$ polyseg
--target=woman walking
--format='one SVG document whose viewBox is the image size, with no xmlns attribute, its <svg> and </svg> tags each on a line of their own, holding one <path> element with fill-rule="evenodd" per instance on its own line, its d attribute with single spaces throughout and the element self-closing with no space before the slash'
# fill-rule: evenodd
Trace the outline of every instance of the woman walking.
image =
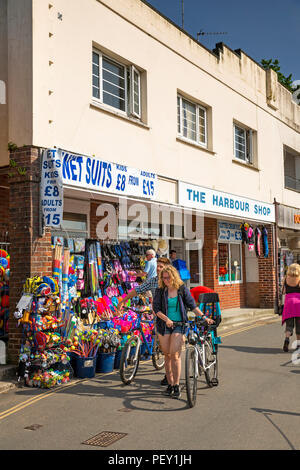
<svg viewBox="0 0 300 470">
<path fill-rule="evenodd" d="M 283 294 L 285 294 L 285 299 L 283 311 L 282 316 L 282 324 L 285 323 L 285 339 L 283 347 L 283 352 L 288 352 L 289 348 L 289 339 L 293 334 L 294 327 L 296 331 L 297 341 L 297 346 L 300 346 L 300 265 L 295 263 L 289 266 L 287 272 L 284 282 L 283 289 Z"/>
<path fill-rule="evenodd" d="M 211 319 L 207 318 L 198 308 L 189 290 L 182 281 L 176 268 L 170 265 L 165 267 L 159 274 L 158 288 L 155 295 L 153 305 L 153 309 L 157 317 L 157 329 L 160 345 L 165 357 L 165 367 L 168 384 L 165 394 L 174 398 L 180 398 L 181 394 L 180 392 L 179 383 L 181 372 L 181 352 L 184 341 L 184 335 L 186 332 L 186 325 L 182 324 L 188 322 L 187 310 L 191 310 L 198 316 L 202 316 L 209 324 L 214 323 Z"/>
</svg>

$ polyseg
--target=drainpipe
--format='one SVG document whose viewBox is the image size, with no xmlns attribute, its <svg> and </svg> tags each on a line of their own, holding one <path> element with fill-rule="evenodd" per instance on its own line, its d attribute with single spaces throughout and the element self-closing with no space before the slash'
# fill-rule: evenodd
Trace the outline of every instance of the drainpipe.
<svg viewBox="0 0 300 470">
<path fill-rule="evenodd" d="M 279 204 L 276 200 L 276 198 L 274 198 L 275 214 L 275 225 L 274 229 L 275 235 L 274 234 L 275 241 L 274 239 L 275 255 L 275 262 L 276 286 L 276 298 L 274 304 L 274 312 L 279 315 L 279 306 L 280 302 L 279 301 L 280 297 L 279 292 L 279 276 L 278 255 L 278 208 Z"/>
</svg>

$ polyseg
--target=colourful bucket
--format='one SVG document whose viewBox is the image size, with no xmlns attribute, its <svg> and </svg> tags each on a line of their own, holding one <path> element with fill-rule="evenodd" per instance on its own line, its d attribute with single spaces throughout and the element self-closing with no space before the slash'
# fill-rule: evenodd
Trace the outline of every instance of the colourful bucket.
<svg viewBox="0 0 300 470">
<path fill-rule="evenodd" d="M 76 361 L 76 373 L 77 377 L 82 378 L 92 378 L 95 376 L 96 362 L 96 357 L 83 357 L 77 356 Z"/>
<path fill-rule="evenodd" d="M 112 372 L 114 368 L 115 356 L 115 352 L 111 352 L 113 353 L 98 353 L 96 367 L 96 372 L 105 373 Z"/>
<path fill-rule="evenodd" d="M 120 367 L 120 361 L 122 353 L 122 349 L 118 350 L 117 350 L 115 354 L 114 367 L 114 369 L 119 369 Z"/>
</svg>

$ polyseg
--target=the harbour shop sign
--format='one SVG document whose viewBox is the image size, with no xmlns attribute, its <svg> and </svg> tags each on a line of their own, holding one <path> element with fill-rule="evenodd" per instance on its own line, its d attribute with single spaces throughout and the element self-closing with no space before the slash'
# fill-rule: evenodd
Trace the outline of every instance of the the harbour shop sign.
<svg viewBox="0 0 300 470">
<path fill-rule="evenodd" d="M 237 217 L 247 220 L 248 219 L 270 223 L 275 222 L 275 210 L 274 205 L 251 199 L 223 192 L 182 182 L 179 182 L 179 204 L 183 206 L 197 209 L 206 212 Z"/>
</svg>

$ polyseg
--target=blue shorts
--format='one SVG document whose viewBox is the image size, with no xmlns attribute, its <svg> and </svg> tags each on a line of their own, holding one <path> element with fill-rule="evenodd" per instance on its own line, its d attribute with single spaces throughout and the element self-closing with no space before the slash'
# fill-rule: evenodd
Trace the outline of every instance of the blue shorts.
<svg viewBox="0 0 300 470">
<path fill-rule="evenodd" d="M 187 326 L 183 325 L 178 325 L 173 328 L 170 328 L 165 325 L 165 327 L 163 328 L 157 328 L 157 330 L 158 334 L 162 335 L 162 336 L 174 333 L 179 333 L 183 335 L 186 334 L 187 330 Z"/>
</svg>

